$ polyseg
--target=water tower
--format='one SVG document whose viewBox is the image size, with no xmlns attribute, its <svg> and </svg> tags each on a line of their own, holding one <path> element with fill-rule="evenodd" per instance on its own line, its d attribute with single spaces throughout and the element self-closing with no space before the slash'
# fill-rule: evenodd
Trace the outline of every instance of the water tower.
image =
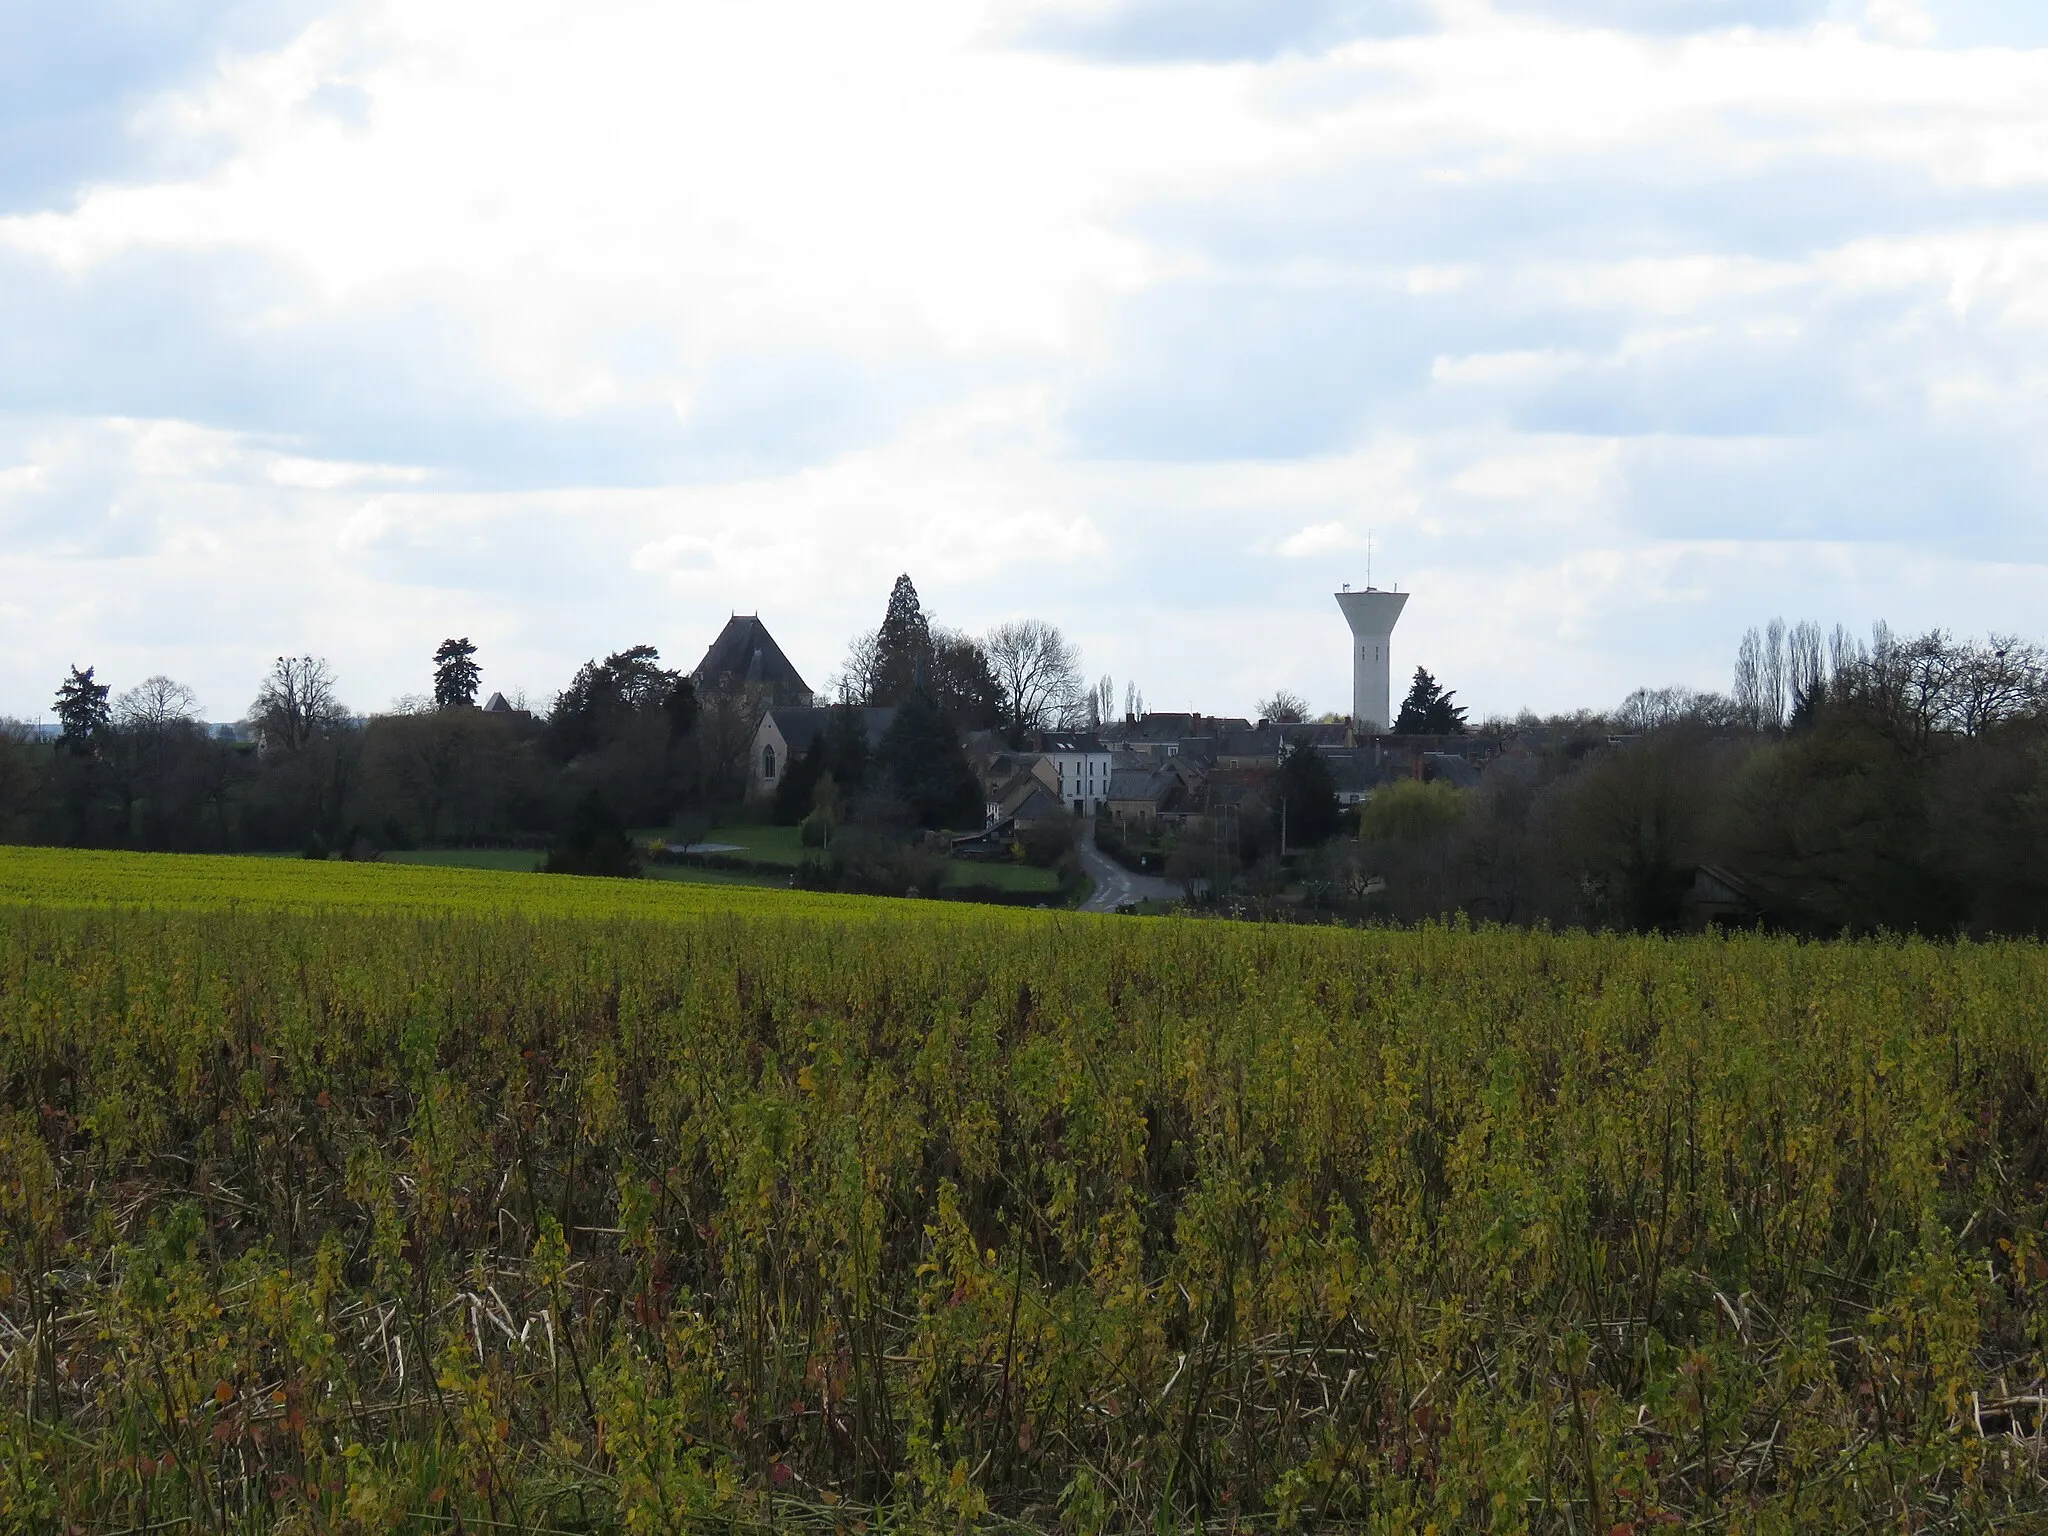
<svg viewBox="0 0 2048 1536">
<path fill-rule="evenodd" d="M 1383 733 L 1392 723 L 1390 679 L 1390 635 L 1410 594 L 1377 590 L 1369 586 L 1361 591 L 1344 590 L 1334 595 L 1353 633 L 1353 689 L 1352 716 L 1360 733 Z"/>
</svg>

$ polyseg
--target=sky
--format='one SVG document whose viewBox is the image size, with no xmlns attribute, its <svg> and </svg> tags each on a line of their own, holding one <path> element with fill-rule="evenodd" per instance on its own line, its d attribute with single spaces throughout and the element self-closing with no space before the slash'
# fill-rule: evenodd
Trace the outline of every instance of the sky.
<svg viewBox="0 0 2048 1536">
<path fill-rule="evenodd" d="M 1052 619 L 1079 645 L 1087 675 L 1138 685 L 1151 707 L 1236 714 L 1283 686 L 1322 710 L 1349 707 L 1349 638 L 1330 594 L 1369 580 L 1413 593 L 1393 641 L 1397 681 L 1424 665 L 1481 715 L 1611 706 L 1637 685 L 1725 688 L 1741 631 L 1771 618 L 2048 638 L 2048 8 L 2034 0 L 507 0 L 0 0 L 0 715 L 44 717 L 66 668 L 89 665 L 118 691 L 159 672 L 191 685 L 208 719 L 238 719 L 277 654 L 323 655 L 359 712 L 426 690 L 440 639 L 473 639 L 486 686 L 543 705 L 584 660 L 645 641 L 688 669 L 733 612 L 758 612 L 816 689 L 908 571 L 937 621 L 975 633 L 1016 616 Z"/>
</svg>

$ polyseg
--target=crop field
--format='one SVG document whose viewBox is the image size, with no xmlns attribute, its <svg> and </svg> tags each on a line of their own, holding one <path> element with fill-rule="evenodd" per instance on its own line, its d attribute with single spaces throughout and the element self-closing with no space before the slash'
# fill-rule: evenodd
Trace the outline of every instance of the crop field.
<svg viewBox="0 0 2048 1536">
<path fill-rule="evenodd" d="M 0 851 L 0 1529 L 47 1531 L 1369 1530 L 1391 1532 L 2020 1531 L 2048 1529 L 2042 1414 L 2048 1325 L 2048 961 L 2037 946 L 1640 939 L 1428 928 L 1399 933 L 1135 919 L 456 870 Z"/>
</svg>

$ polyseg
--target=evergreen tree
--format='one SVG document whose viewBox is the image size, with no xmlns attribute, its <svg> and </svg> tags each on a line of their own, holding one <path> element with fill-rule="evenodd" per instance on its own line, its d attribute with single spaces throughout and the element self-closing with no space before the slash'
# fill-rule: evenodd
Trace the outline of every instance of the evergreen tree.
<svg viewBox="0 0 2048 1536">
<path fill-rule="evenodd" d="M 1278 797 L 1285 812 L 1284 830 L 1276 823 L 1276 833 L 1283 831 L 1288 847 L 1314 847 L 1328 840 L 1338 830 L 1340 811 L 1334 778 L 1325 759 L 1310 741 L 1298 742 L 1282 763 L 1277 782 Z"/>
<path fill-rule="evenodd" d="M 693 684 L 679 673 L 660 667 L 658 648 L 644 644 L 581 666 L 568 688 L 556 698 L 548 720 L 547 740 L 556 757 L 564 762 L 608 744 L 642 714 L 659 710 L 667 714 L 671 736 L 687 733 L 698 711 Z"/>
<path fill-rule="evenodd" d="M 871 755 L 864 717 L 859 709 L 842 706 L 831 709 L 822 738 L 826 750 L 824 766 L 842 793 L 855 793 L 861 788 L 867 777 Z"/>
<path fill-rule="evenodd" d="M 609 803 L 598 789 L 592 788 L 579 800 L 558 844 L 550 851 L 543 869 L 550 873 L 630 877 L 640 874 L 639 858 Z"/>
<path fill-rule="evenodd" d="M 62 727 L 59 744 L 74 754 L 83 755 L 93 751 L 112 722 L 108 698 L 110 686 L 94 682 L 94 668 L 89 667 L 81 671 L 74 666 L 56 694 L 55 711 Z"/>
<path fill-rule="evenodd" d="M 772 821 L 779 825 L 798 825 L 809 814 L 816 785 L 827 773 L 828 743 L 822 730 L 813 740 L 805 752 L 790 762 L 777 784 L 773 798 Z"/>
<path fill-rule="evenodd" d="M 434 654 L 435 669 L 433 694 L 436 707 L 442 709 L 474 706 L 480 683 L 480 671 L 473 659 L 477 648 L 466 638 L 445 638 Z"/>
<path fill-rule="evenodd" d="M 929 625 L 910 577 L 905 573 L 896 579 L 881 628 L 876 634 L 876 653 L 871 702 L 882 706 L 903 703 L 917 687 L 929 688 L 932 683 L 932 641 Z"/>
<path fill-rule="evenodd" d="M 928 827 L 974 828 L 984 821 L 981 787 L 953 725 L 926 692 L 918 688 L 905 699 L 879 747 L 878 759 L 895 791 L 907 805 L 917 826 Z"/>
<path fill-rule="evenodd" d="M 1394 733 L 1445 736 L 1466 734 L 1466 710 L 1454 703 L 1455 692 L 1444 690 L 1426 669 L 1418 667 L 1413 682 L 1393 727 Z"/>
</svg>

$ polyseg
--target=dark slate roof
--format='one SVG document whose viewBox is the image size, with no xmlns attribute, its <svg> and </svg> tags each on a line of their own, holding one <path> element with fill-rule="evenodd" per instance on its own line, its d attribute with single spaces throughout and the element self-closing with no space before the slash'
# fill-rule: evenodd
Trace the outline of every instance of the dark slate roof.
<svg viewBox="0 0 2048 1536">
<path fill-rule="evenodd" d="M 1109 750 L 1103 741 L 1093 733 L 1083 732 L 1062 733 L 1048 732 L 1039 736 L 1039 748 L 1042 753 L 1100 754 Z"/>
<path fill-rule="evenodd" d="M 1332 752 L 1327 755 L 1327 761 L 1335 786 L 1339 793 L 1361 793 L 1375 787 L 1385 777 L 1381 766 L 1372 761 L 1370 754 L 1359 752 Z"/>
<path fill-rule="evenodd" d="M 825 728 L 832 712 L 829 708 L 774 708 L 768 712 L 792 754 L 801 756 Z M 876 746 L 892 724 L 896 714 L 894 707 L 858 709 L 870 749 Z"/>
<path fill-rule="evenodd" d="M 502 692 L 494 692 L 484 706 L 484 712 L 493 713 L 513 713 L 512 707 L 506 699 Z"/>
<path fill-rule="evenodd" d="M 1011 819 L 1018 822 L 1030 823 L 1047 821 L 1070 815 L 1068 808 L 1041 785 L 1011 813 Z"/>
<path fill-rule="evenodd" d="M 1121 802 L 1144 801 L 1156 804 L 1162 800 L 1171 788 L 1177 787 L 1181 781 L 1175 776 L 1165 773 L 1134 769 L 1120 769 L 1112 772 L 1104 793 L 1105 800 Z"/>
<path fill-rule="evenodd" d="M 802 694 L 807 700 L 812 692 L 757 616 L 733 616 L 691 675 L 700 686 L 736 683 L 770 688 L 779 696 Z"/>
<path fill-rule="evenodd" d="M 1242 718 L 1205 716 L 1198 713 L 1149 713 L 1137 720 L 1105 722 L 1099 732 L 1106 741 L 1176 741 L 1188 736 L 1205 736 L 1251 729 L 1251 722 Z"/>
</svg>

